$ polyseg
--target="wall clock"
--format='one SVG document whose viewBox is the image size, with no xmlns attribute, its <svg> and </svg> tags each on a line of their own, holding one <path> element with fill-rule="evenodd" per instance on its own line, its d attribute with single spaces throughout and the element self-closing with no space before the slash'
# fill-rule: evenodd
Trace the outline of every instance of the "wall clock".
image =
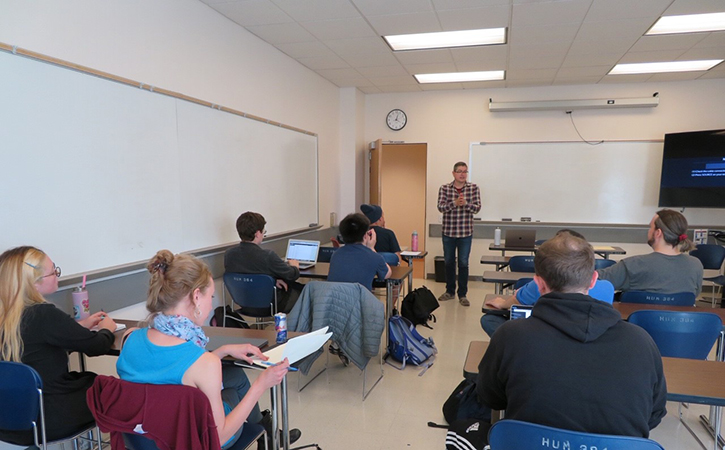
<svg viewBox="0 0 725 450">
<path fill-rule="evenodd" d="M 407 121 L 407 117 L 404 111 L 400 109 L 392 109 L 388 114 L 386 120 L 387 125 L 391 130 L 398 131 L 405 127 Z"/>
</svg>

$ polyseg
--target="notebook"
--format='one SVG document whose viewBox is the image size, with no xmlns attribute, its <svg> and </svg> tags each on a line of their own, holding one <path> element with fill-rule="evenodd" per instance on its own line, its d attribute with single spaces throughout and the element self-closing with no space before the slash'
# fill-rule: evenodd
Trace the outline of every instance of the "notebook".
<svg viewBox="0 0 725 450">
<path fill-rule="evenodd" d="M 505 248 L 520 248 L 528 250 L 533 250 L 535 246 L 536 234 L 536 230 L 530 229 L 507 229 L 505 237 Z"/>
<path fill-rule="evenodd" d="M 301 240 L 295 239 L 289 239 L 285 260 L 298 260 L 300 269 L 306 269 L 312 267 L 316 264 L 320 245 L 320 241 Z"/>
</svg>

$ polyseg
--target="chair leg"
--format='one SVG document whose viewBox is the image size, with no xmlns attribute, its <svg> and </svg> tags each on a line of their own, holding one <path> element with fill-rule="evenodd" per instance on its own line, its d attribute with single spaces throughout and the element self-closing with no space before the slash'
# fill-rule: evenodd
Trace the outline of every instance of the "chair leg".
<svg viewBox="0 0 725 450">
<path fill-rule="evenodd" d="M 682 404 L 681 402 L 678 406 L 678 408 L 679 420 L 688 431 L 695 439 L 704 450 L 707 450 L 707 447 L 705 445 L 686 422 L 683 417 L 682 414 Z"/>
</svg>

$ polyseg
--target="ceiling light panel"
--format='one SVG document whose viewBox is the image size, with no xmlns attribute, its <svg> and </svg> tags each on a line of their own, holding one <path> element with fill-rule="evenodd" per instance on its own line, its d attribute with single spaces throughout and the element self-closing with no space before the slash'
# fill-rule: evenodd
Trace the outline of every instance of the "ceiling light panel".
<svg viewBox="0 0 725 450">
<path fill-rule="evenodd" d="M 506 43 L 506 28 L 491 28 L 489 29 L 466 30 L 446 32 L 424 33 L 384 36 L 383 37 L 391 48 L 395 51 L 418 50 L 426 49 L 466 47 L 487 45 L 502 44 Z"/>
<path fill-rule="evenodd" d="M 690 33 L 720 31 L 725 30 L 725 11 L 718 13 L 700 14 L 665 16 L 661 17 L 645 35 L 654 35 L 684 33 Z"/>
<path fill-rule="evenodd" d="M 715 60 L 683 61 L 659 62 L 644 63 L 618 64 L 609 72 L 609 75 L 628 74 L 659 73 L 672 72 L 705 71 L 710 69 L 723 61 L 723 59 Z"/>
<path fill-rule="evenodd" d="M 503 80 L 505 77 L 505 70 L 497 70 L 495 71 L 461 72 L 445 73 L 415 74 L 414 76 L 419 83 L 436 83 L 459 82 L 486 81 Z"/>
</svg>

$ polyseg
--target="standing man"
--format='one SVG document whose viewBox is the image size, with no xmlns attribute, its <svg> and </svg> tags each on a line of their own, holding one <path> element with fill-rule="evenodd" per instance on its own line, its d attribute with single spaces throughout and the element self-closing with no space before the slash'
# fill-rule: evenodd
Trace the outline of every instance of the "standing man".
<svg viewBox="0 0 725 450">
<path fill-rule="evenodd" d="M 458 295 L 460 304 L 467 307 L 471 305 L 466 296 L 469 272 L 468 263 L 472 241 L 473 229 L 473 216 L 480 211 L 481 207 L 480 191 L 477 185 L 467 182 L 468 170 L 467 164 L 463 162 L 457 162 L 454 166 L 452 174 L 454 178 L 453 182 L 441 186 L 438 195 L 438 210 L 443 214 L 442 235 L 446 274 L 446 292 L 438 298 L 440 302 L 454 299 L 456 291 L 456 251 L 458 256 Z"/>
</svg>

